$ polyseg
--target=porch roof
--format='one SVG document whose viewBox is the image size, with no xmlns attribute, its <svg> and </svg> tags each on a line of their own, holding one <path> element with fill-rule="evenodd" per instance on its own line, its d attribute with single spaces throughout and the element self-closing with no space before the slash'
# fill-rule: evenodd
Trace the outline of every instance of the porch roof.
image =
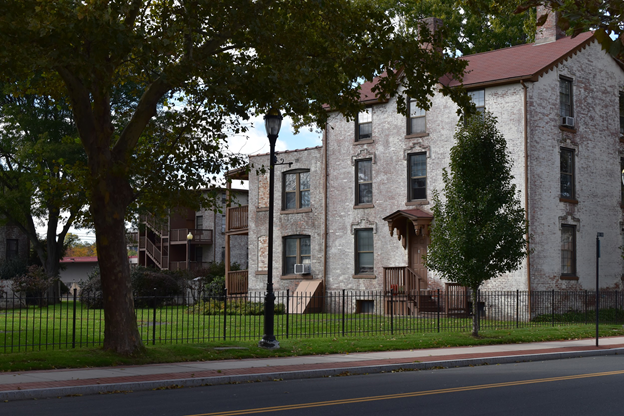
<svg viewBox="0 0 624 416">
<path fill-rule="evenodd" d="M 407 225 L 409 224 L 408 221 L 412 223 L 416 235 L 427 235 L 429 230 L 429 226 L 433 218 L 433 215 L 415 207 L 414 209 L 398 210 L 382 219 L 388 223 L 390 234 L 393 237 L 395 229 L 397 232 L 397 236 L 405 249 L 406 247 L 406 239 L 408 230 Z"/>
</svg>

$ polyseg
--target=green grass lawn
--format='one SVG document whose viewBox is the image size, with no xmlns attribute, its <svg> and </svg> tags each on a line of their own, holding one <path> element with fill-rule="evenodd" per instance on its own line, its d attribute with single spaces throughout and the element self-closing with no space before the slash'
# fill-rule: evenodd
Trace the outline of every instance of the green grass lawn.
<svg viewBox="0 0 624 416">
<path fill-rule="evenodd" d="M 483 330 L 479 338 L 473 338 L 468 331 L 435 333 L 425 332 L 416 332 L 408 334 L 364 336 L 340 336 L 319 338 L 295 339 L 278 337 L 281 346 L 279 350 L 269 351 L 256 347 L 260 336 L 253 340 L 200 342 L 189 344 L 167 344 L 147 345 L 145 354 L 137 357 L 123 357 L 96 347 L 86 347 L 71 349 L 19 352 L 8 354 L 0 354 L 0 371 L 19 371 L 64 368 L 77 368 L 122 365 L 136 365 L 154 363 L 270 357 L 349 353 L 371 351 L 404 350 L 426 348 L 439 348 L 475 345 L 485 345 L 590 338 L 595 335 L 595 328 L 591 325 L 552 326 L 497 330 Z M 621 325 L 601 325 L 600 332 L 601 337 L 624 335 L 624 330 Z M 221 347 L 237 347 L 240 349 L 217 349 Z"/>
<path fill-rule="evenodd" d="M 49 350 L 98 346 L 103 344 L 104 316 L 102 309 L 88 309 L 79 302 L 62 302 L 55 305 L 5 310 L 0 311 L 0 353 L 9 353 L 22 351 Z M 418 316 L 394 316 L 371 314 L 312 313 L 308 314 L 279 314 L 275 316 L 275 334 L 281 340 L 316 338 L 335 338 L 359 336 L 380 336 L 421 333 L 469 332 L 472 325 L 472 318 L 450 318 L 434 313 Z M 146 345 L 199 343 L 225 340 L 234 341 L 257 340 L 263 335 L 263 315 L 225 314 L 210 314 L 190 313 L 187 306 L 166 306 L 156 308 L 137 308 L 137 319 L 142 339 Z M 494 330 L 553 325 L 550 318 L 546 317 L 537 321 L 526 322 L 513 320 L 506 321 L 486 319 L 481 320 L 481 328 Z M 556 325 L 568 324 L 557 316 Z M 581 318 L 575 317 L 574 323 L 580 323 Z M 231 312 L 236 309 L 230 303 Z"/>
</svg>

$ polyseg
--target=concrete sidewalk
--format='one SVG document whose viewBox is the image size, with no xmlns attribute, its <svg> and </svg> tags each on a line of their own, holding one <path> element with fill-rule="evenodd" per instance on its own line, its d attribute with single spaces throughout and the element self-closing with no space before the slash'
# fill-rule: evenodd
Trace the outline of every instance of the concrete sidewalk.
<svg viewBox="0 0 624 416">
<path fill-rule="evenodd" d="M 360 374 L 386 372 L 400 370 L 418 370 L 443 367 L 456 367 L 473 365 L 506 363 L 590 356 L 624 354 L 624 337 L 600 338 L 600 347 L 595 347 L 595 339 L 483 346 L 327 355 L 178 363 L 113 367 L 0 373 L 0 400 L 12 400 L 54 397 L 124 391 L 133 391 L 259 381 L 322 377 L 346 374 Z"/>
</svg>

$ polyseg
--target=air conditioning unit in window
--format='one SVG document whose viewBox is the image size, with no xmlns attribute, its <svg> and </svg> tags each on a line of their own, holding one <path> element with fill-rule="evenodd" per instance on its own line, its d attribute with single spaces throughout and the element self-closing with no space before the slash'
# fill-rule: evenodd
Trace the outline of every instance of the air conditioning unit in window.
<svg viewBox="0 0 624 416">
<path fill-rule="evenodd" d="M 575 122 L 574 117 L 562 117 L 562 125 L 568 127 L 573 127 L 575 126 Z"/>
<path fill-rule="evenodd" d="M 297 274 L 310 274 L 310 264 L 295 264 L 294 267 L 294 273 Z"/>
</svg>

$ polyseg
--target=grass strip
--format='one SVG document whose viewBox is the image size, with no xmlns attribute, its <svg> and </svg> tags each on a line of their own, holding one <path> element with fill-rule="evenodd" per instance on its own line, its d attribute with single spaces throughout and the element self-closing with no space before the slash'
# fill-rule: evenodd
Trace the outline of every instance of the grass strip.
<svg viewBox="0 0 624 416">
<path fill-rule="evenodd" d="M 257 341 L 224 341 L 204 343 L 169 345 L 147 345 L 145 354 L 133 357 L 125 357 L 97 348 L 82 348 L 0 354 L 0 372 L 12 371 L 41 370 L 67 368 L 80 368 L 196 361 L 334 354 L 344 354 L 360 352 L 456 347 L 461 346 L 507 344 L 591 338 L 595 335 L 595 327 L 591 325 L 567 325 L 563 326 L 523 328 L 510 330 L 482 330 L 479 338 L 474 338 L 467 332 L 437 333 L 415 333 L 404 335 L 381 335 L 365 337 L 345 337 L 296 339 L 279 339 L 281 347 L 279 350 L 269 351 L 257 347 Z M 624 328 L 620 325 L 600 325 L 600 337 L 624 335 Z"/>
</svg>

